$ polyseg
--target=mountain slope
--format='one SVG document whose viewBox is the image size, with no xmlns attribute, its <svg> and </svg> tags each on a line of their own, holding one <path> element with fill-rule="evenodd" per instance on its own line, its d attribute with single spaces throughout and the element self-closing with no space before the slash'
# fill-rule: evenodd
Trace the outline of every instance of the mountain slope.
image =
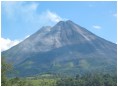
<svg viewBox="0 0 118 87">
<path fill-rule="evenodd" d="M 12 61 L 14 64 L 16 69 L 19 70 L 20 74 L 19 75 L 23 76 L 34 75 L 40 73 L 44 73 L 48 72 L 55 73 L 60 73 L 65 74 L 63 73 L 73 74 L 91 72 L 97 72 L 110 73 L 114 73 L 116 72 L 117 56 L 117 51 L 116 44 L 110 42 L 95 35 L 84 28 L 76 24 L 69 20 L 70 21 L 61 21 L 54 26 L 52 27 L 49 26 L 43 27 L 38 31 L 19 44 L 4 52 L 1 54 L 5 55 L 8 61 Z"/>
</svg>

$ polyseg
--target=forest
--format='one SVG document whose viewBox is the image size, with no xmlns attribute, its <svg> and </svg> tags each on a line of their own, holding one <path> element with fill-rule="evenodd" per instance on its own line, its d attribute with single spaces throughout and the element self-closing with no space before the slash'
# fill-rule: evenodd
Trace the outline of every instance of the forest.
<svg viewBox="0 0 118 87">
<path fill-rule="evenodd" d="M 106 74 L 98 73 L 88 73 L 84 75 L 80 75 L 78 74 L 72 77 L 69 76 L 67 77 L 68 76 L 64 77 L 59 75 L 45 74 L 36 76 L 28 77 L 8 77 L 8 73 L 11 74 L 13 73 L 12 69 L 13 70 L 12 64 L 7 63 L 3 58 L 1 61 L 1 85 L 4 86 L 116 86 L 117 84 L 117 77 L 116 73 L 115 75 Z"/>
</svg>

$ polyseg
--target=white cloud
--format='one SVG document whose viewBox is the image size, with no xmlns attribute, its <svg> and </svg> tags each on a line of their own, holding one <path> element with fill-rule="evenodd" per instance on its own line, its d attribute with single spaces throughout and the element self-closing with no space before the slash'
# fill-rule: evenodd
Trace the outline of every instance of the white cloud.
<svg viewBox="0 0 118 87">
<path fill-rule="evenodd" d="M 7 38 L 7 39 L 1 37 L 1 51 L 3 51 L 7 50 L 12 47 L 16 45 L 22 41 L 30 36 L 31 35 L 27 35 L 23 40 L 11 40 Z"/>
<path fill-rule="evenodd" d="M 39 3 L 40 2 L 25 2 L 21 1 L 23 2 L 19 1 L 21 2 L 16 1 L 18 2 L 13 1 L 9 1 L 7 2 L 2 2 L 2 6 L 7 16 L 10 20 L 13 19 L 11 20 L 15 20 L 19 18 L 21 19 L 19 20 L 22 20 L 26 22 L 33 24 L 31 25 L 35 24 L 39 24 L 37 25 L 43 24 L 41 25 L 48 23 L 46 24 L 50 24 L 50 22 L 55 23 L 59 22 L 60 21 L 64 19 L 62 18 L 54 12 L 50 11 L 51 10 L 44 11 L 39 14 L 38 11 L 38 9 L 42 9 L 38 6 L 40 6 Z"/>
<path fill-rule="evenodd" d="M 52 11 L 47 11 L 47 16 L 49 19 L 50 20 L 54 22 L 58 22 L 62 20 L 62 18 L 55 13 L 51 12 Z"/>
<path fill-rule="evenodd" d="M 1 51 L 4 51 L 8 49 L 17 44 L 21 41 L 18 40 L 13 40 L 13 41 L 7 38 L 8 39 L 2 38 L 1 39 Z"/>
<path fill-rule="evenodd" d="M 101 29 L 103 27 L 96 25 L 91 26 L 96 29 Z"/>
<path fill-rule="evenodd" d="M 35 12 L 38 6 L 38 4 L 34 2 L 22 2 L 22 1 L 19 2 L 19 1 L 5 1 L 5 2 L 4 1 L 2 2 L 2 7 L 3 7 L 3 9 L 5 11 L 5 13 L 7 13 L 7 17 L 12 18 L 17 16 L 25 16 L 33 13 L 32 12 Z M 31 13 L 28 14 L 28 12 L 31 12 Z M 24 13 L 25 15 L 23 15 Z M 26 13 L 27 13 L 27 14 Z"/>
</svg>

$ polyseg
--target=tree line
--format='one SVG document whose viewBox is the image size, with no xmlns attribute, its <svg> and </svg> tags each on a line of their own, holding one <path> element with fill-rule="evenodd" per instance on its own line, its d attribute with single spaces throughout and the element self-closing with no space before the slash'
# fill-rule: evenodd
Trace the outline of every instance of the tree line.
<svg viewBox="0 0 118 87">
<path fill-rule="evenodd" d="M 82 76 L 78 75 L 77 75 L 73 78 L 69 77 L 71 78 L 67 78 L 61 79 L 58 81 L 57 80 L 57 85 L 60 86 L 116 86 L 117 84 L 117 75 L 111 76 L 113 75 L 105 74 L 86 74 Z"/>
<path fill-rule="evenodd" d="M 38 85 L 42 86 L 43 85 L 47 86 L 49 85 L 54 86 L 52 85 L 63 86 L 116 86 L 117 84 L 117 75 L 103 74 L 102 73 L 100 74 L 96 73 L 92 74 L 91 73 L 80 76 L 82 75 L 79 75 L 79 74 L 73 77 L 67 77 L 63 78 L 59 76 L 57 77 L 60 79 L 53 78 L 53 79 L 49 77 L 45 79 L 41 78 L 35 79 L 35 78 L 28 80 L 30 79 L 24 78 L 15 77 L 13 78 L 8 78 L 7 74 L 9 73 L 9 74 L 13 72 L 11 72 L 13 69 L 12 64 L 7 63 L 3 57 L 1 60 L 1 85 L 4 86 L 29 86 Z"/>
</svg>

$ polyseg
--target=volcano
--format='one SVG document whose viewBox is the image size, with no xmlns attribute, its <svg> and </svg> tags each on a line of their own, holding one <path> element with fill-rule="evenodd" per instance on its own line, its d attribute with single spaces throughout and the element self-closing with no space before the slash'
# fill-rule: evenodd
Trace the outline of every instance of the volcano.
<svg viewBox="0 0 118 87">
<path fill-rule="evenodd" d="M 70 75 L 88 73 L 88 72 L 93 73 L 93 72 L 112 73 L 116 73 L 117 69 L 117 45 L 98 36 L 92 33 L 86 29 L 80 26 L 69 20 L 67 21 L 62 21 L 58 22 L 55 26 L 51 27 L 49 26 L 45 26 L 40 29 L 35 33 L 17 45 L 13 47 L 6 51 L 2 52 L 2 56 L 3 54 L 5 56 L 7 61 L 12 62 L 15 68 L 15 69 L 19 71 L 19 76 L 30 76 L 38 74 L 46 73 L 47 72 L 54 73 L 58 73 Z"/>
</svg>

